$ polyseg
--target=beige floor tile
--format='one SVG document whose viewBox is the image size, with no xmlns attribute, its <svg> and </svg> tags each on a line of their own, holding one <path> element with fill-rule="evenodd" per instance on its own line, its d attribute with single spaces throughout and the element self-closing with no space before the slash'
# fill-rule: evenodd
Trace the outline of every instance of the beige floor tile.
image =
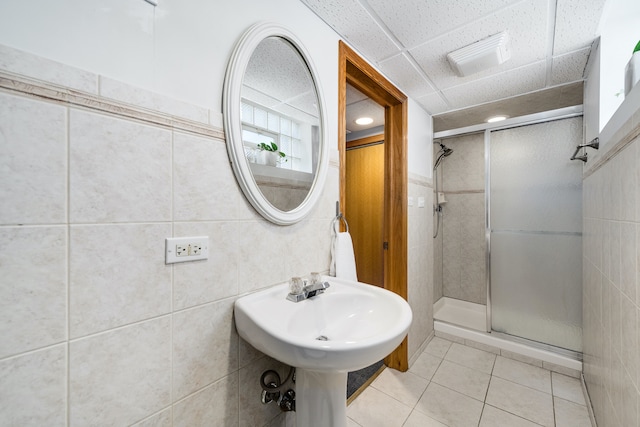
<svg viewBox="0 0 640 427">
<path fill-rule="evenodd" d="M 449 426 L 464 427 L 476 427 L 480 419 L 483 403 L 457 392 L 444 387 L 432 382 L 430 384 L 414 409 Z"/>
<path fill-rule="evenodd" d="M 387 368 L 380 374 L 372 384 L 373 387 L 403 403 L 411 407 L 415 406 L 421 396 L 427 387 L 429 381 L 421 377 L 410 372 L 400 372 L 393 369 Z"/>
<path fill-rule="evenodd" d="M 445 339 L 438 337 L 434 337 L 429 343 L 425 349 L 425 352 L 437 357 L 443 358 L 449 349 L 452 343 Z"/>
<path fill-rule="evenodd" d="M 554 418 L 552 396 L 549 394 L 493 376 L 490 383 L 486 401 L 487 405 L 488 404 L 544 426 L 554 427 Z"/>
<path fill-rule="evenodd" d="M 491 374 L 496 357 L 496 355 L 488 352 L 473 348 L 468 347 L 454 342 L 445 356 L 445 359 L 463 366 L 474 369 L 489 374 Z"/>
<path fill-rule="evenodd" d="M 591 423 L 586 406 L 555 397 L 554 400 L 554 406 L 556 422 L 556 427 L 591 427 Z"/>
<path fill-rule="evenodd" d="M 518 361 L 498 356 L 494 368 L 493 375 L 543 392 L 551 394 L 551 378 L 550 371 Z"/>
<path fill-rule="evenodd" d="M 418 411 L 413 411 L 403 426 L 404 427 L 448 427 L 447 425 L 443 424 L 436 420 Z"/>
<path fill-rule="evenodd" d="M 347 427 L 361 427 L 361 426 L 350 418 L 348 418 L 347 421 Z"/>
<path fill-rule="evenodd" d="M 419 376 L 425 379 L 430 380 L 436 371 L 442 361 L 442 359 L 434 356 L 425 352 L 424 351 L 416 360 L 408 371 Z"/>
<path fill-rule="evenodd" d="M 539 427 L 539 425 L 525 419 L 489 405 L 485 405 L 483 411 L 481 421 L 479 427 Z"/>
<path fill-rule="evenodd" d="M 358 424 L 363 427 L 401 427 L 411 412 L 411 407 L 405 405 L 376 389 L 372 387 L 369 387 L 349 405 L 347 409 L 347 416 Z"/>
<path fill-rule="evenodd" d="M 585 405 L 585 400 L 581 382 L 579 379 L 574 378 L 564 375 L 552 372 L 552 381 L 553 395 L 561 398 L 581 405 Z"/>
<path fill-rule="evenodd" d="M 483 402 L 485 398 L 491 375 L 444 360 L 436 372 L 432 379 L 433 382 L 451 389 Z"/>
</svg>

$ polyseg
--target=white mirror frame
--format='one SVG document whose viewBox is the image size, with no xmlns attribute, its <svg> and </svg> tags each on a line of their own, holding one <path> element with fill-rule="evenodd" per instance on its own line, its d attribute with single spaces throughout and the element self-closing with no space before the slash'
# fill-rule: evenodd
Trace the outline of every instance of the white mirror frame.
<svg viewBox="0 0 640 427">
<path fill-rule="evenodd" d="M 242 36 L 235 47 L 226 70 L 223 93 L 223 107 L 225 134 L 227 149 L 235 176 L 245 196 L 254 208 L 267 220 L 280 225 L 290 225 L 300 221 L 310 213 L 321 196 L 328 169 L 328 145 L 326 139 L 327 125 L 325 105 L 317 71 L 308 52 L 294 34 L 285 28 L 271 23 L 258 23 L 249 28 Z M 281 37 L 293 45 L 304 59 L 310 71 L 317 95 L 320 120 L 320 148 L 318 166 L 312 185 L 304 201 L 297 207 L 290 211 L 283 211 L 273 206 L 264 195 L 256 183 L 245 155 L 242 138 L 241 113 L 241 96 L 243 79 L 251 57 L 257 46 L 267 37 Z"/>
</svg>

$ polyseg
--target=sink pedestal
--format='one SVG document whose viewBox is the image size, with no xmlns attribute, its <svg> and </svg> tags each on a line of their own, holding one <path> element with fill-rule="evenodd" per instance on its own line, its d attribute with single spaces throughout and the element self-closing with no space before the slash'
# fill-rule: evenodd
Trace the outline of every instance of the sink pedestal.
<svg viewBox="0 0 640 427">
<path fill-rule="evenodd" d="M 296 373 L 296 427 L 347 427 L 346 402 L 347 372 L 323 372 L 313 371 L 297 368 Z"/>
</svg>

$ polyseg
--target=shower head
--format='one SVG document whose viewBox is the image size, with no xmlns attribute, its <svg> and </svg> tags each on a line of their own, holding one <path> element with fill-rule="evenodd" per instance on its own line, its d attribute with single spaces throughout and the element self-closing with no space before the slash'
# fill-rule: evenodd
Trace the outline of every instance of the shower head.
<svg viewBox="0 0 640 427">
<path fill-rule="evenodd" d="M 453 153 L 453 149 L 446 147 L 444 144 L 440 143 L 442 153 L 443 152 L 444 157 L 448 156 Z"/>
<path fill-rule="evenodd" d="M 438 156 L 436 161 L 434 165 L 434 170 L 436 170 L 439 165 L 444 157 L 446 157 L 452 154 L 454 150 L 445 146 L 444 144 L 440 143 L 441 149 L 437 152 Z"/>
</svg>

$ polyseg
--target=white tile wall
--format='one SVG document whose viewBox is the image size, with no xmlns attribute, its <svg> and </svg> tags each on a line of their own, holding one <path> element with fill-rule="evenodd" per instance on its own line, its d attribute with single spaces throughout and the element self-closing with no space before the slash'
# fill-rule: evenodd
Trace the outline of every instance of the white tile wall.
<svg viewBox="0 0 640 427">
<path fill-rule="evenodd" d="M 281 227 L 265 222 L 245 200 L 233 176 L 223 140 L 184 132 L 119 115 L 35 98 L 0 90 L 0 178 L 4 184 L 0 190 L 0 277 L 12 286 L 0 286 L 0 418 L 16 425 L 82 426 L 87 425 L 188 426 L 277 426 L 294 424 L 291 416 L 283 416 L 275 406 L 262 406 L 258 378 L 266 369 L 277 369 L 284 379 L 289 369 L 257 351 L 238 337 L 232 319 L 233 300 L 238 296 L 313 271 L 327 271 L 329 263 L 330 227 L 338 197 L 337 155 L 333 157 L 321 199 L 310 217 L 296 225 Z M 431 190 L 427 184 L 414 185 L 410 191 L 426 198 L 425 209 L 412 208 L 408 225 L 412 239 L 409 251 L 409 295 L 417 323 L 410 333 L 410 349 L 417 350 L 431 332 L 432 279 L 428 265 L 431 258 Z M 208 260 L 167 266 L 164 262 L 164 238 L 208 234 L 211 252 Z M 41 61 L 29 54 L 13 52 L 16 61 L 26 66 L 6 71 L 29 74 L 58 85 L 79 78 L 76 69 Z M 144 107 L 163 109 L 167 99 L 131 86 L 131 94 L 117 88 L 118 82 L 96 75 L 104 83 L 103 94 Z M 170 113 L 185 118 L 191 110 L 179 102 L 170 105 Z M 29 64 L 52 68 L 52 74 L 34 72 Z"/>
<path fill-rule="evenodd" d="M 101 223 L 133 221 L 171 221 L 171 132 L 168 130 L 79 110 L 71 109 L 69 126 L 70 166 L 70 221 L 75 222 Z"/>
<path fill-rule="evenodd" d="M 584 214 L 583 267 L 584 275 L 583 313 L 584 375 L 598 426 L 637 425 L 640 421 L 640 338 L 640 250 L 640 212 L 637 208 L 640 185 L 640 138 L 636 136 L 633 141 L 584 180 Z M 640 127 L 639 113 L 624 126 L 629 132 Z M 562 412 L 570 413 L 573 407 L 568 403 L 561 403 Z M 617 139 L 608 142 L 609 147 L 617 143 Z"/>
<path fill-rule="evenodd" d="M 408 299 L 413 311 L 413 321 L 409 332 L 408 351 L 410 361 L 433 331 L 433 283 L 434 277 L 432 268 L 434 256 L 433 251 L 433 226 L 432 219 L 433 191 L 431 183 L 423 179 L 410 181 L 408 194 L 414 198 L 414 205 L 409 207 L 408 220 L 408 252 L 410 261 L 408 268 Z M 424 197 L 425 204 L 423 208 L 418 207 L 418 197 Z"/>
<path fill-rule="evenodd" d="M 0 220 L 2 224 L 48 224 L 65 222 L 67 213 L 66 202 L 67 160 L 66 109 L 58 105 L 31 100 L 2 93 L 0 97 L 0 118 L 2 125 L 0 156 L 0 180 L 3 184 L 0 188 Z"/>
<path fill-rule="evenodd" d="M 2 338 L 0 342 L 0 358 L 62 342 L 67 338 L 66 304 L 67 296 L 67 271 L 66 267 L 67 233 L 65 227 L 57 226 L 44 227 L 0 227 L 0 262 L 3 286 L 0 287 L 0 331 Z"/>
<path fill-rule="evenodd" d="M 0 364 L 3 395 L 0 418 L 22 425 L 88 425 L 92 424 L 187 425 L 230 425 L 242 417 L 250 425 L 263 425 L 280 413 L 262 406 L 257 380 L 263 371 L 280 365 L 243 343 L 240 349 L 232 318 L 233 299 L 239 294 L 286 280 L 288 276 L 327 270 L 329 259 L 329 227 L 337 194 L 337 169 L 332 166 L 321 204 L 311 218 L 293 227 L 277 227 L 262 220 L 245 201 L 234 179 L 223 141 L 191 135 L 114 116 L 2 93 L 0 124 L 5 177 L 16 184 L 3 187 L 0 235 L 4 243 L 0 250 L 0 275 L 14 286 L 2 286 Z M 164 265 L 164 239 L 173 235 L 209 235 L 211 247 L 209 260 L 172 266 Z M 239 403 L 239 360 L 251 367 L 245 374 L 243 389 L 252 411 Z"/>
<path fill-rule="evenodd" d="M 2 414 L 2 423 L 6 425 L 65 425 L 66 417 L 66 391 L 67 363 L 66 346 L 62 344 L 18 357 L 5 359 L 0 362 L 0 414 Z"/>
<path fill-rule="evenodd" d="M 171 317 L 165 316 L 159 318 L 125 327 L 71 342 L 69 349 L 69 393 L 70 425 L 76 426 L 101 424 L 110 425 L 127 425 L 142 419 L 171 404 L 170 384 L 171 380 Z"/>
<path fill-rule="evenodd" d="M 171 232 L 171 224 L 111 224 L 109 225 L 71 225 L 70 230 L 70 264 L 69 287 L 70 327 L 71 339 L 169 313 L 171 309 L 171 268 L 164 265 L 164 240 Z"/>
</svg>

